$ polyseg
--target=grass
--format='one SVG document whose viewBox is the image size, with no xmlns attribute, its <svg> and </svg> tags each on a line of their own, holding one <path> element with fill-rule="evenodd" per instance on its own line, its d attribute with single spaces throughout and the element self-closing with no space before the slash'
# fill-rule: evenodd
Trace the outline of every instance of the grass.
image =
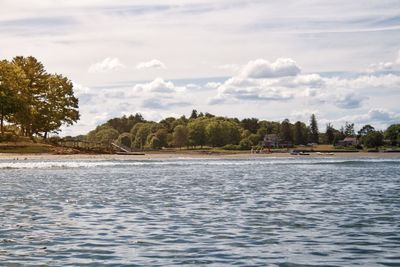
<svg viewBox="0 0 400 267">
<path fill-rule="evenodd" d="M 51 146 L 47 144 L 39 143 L 35 143 L 30 141 L 24 140 L 25 141 L 13 142 L 0 142 L 0 153 L 12 153 L 27 154 L 48 153 L 52 152 L 52 146 Z"/>
<path fill-rule="evenodd" d="M 50 153 L 51 151 L 51 147 L 47 146 L 13 146 L 15 147 L 9 146 L 10 147 L 4 146 L 0 146 L 0 153 L 9 153 L 28 154 L 46 153 Z"/>
</svg>

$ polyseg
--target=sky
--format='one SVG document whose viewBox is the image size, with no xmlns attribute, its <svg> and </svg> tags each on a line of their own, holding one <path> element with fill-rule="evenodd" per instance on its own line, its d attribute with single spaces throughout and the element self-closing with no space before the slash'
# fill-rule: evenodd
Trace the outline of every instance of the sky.
<svg viewBox="0 0 400 267">
<path fill-rule="evenodd" d="M 0 59 L 10 59 L 18 55 L 35 57 L 43 63 L 49 72 L 63 74 L 73 81 L 75 94 L 79 98 L 81 118 L 75 125 L 63 128 L 62 135 L 84 134 L 113 117 L 141 113 L 145 119 L 158 121 L 169 116 L 190 115 L 192 109 L 224 116 L 243 118 L 254 117 L 264 120 L 281 121 L 286 118 L 293 122 L 300 120 L 308 123 L 311 114 L 316 114 L 320 129 L 324 130 L 327 122 L 338 128 L 346 122 L 354 122 L 357 129 L 368 122 L 380 130 L 400 120 L 400 0 L 376 0 L 362 1 L 282 0 L 278 1 L 260 0 L 150 0 L 142 1 L 116 0 L 112 1 L 98 0 L 0 0 Z"/>
</svg>

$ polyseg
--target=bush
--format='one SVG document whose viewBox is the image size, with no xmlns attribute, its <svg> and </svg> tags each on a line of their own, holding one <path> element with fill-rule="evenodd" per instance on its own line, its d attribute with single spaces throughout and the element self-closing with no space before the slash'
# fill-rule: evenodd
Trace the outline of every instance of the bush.
<svg viewBox="0 0 400 267">
<path fill-rule="evenodd" d="M 239 145 L 228 144 L 224 146 L 223 145 L 222 149 L 227 150 L 239 150 L 241 149 Z"/>
<path fill-rule="evenodd" d="M 124 133 L 120 134 L 117 140 L 118 143 L 130 148 L 131 148 L 132 142 L 133 137 L 132 134 L 128 133 Z"/>
<path fill-rule="evenodd" d="M 4 135 L 0 135 L 0 142 L 17 142 L 19 138 L 18 136 L 13 133 L 4 133 Z"/>
<path fill-rule="evenodd" d="M 152 149 L 161 149 L 161 145 L 162 145 L 160 140 L 157 136 L 153 135 L 150 139 L 148 143 L 148 147 Z"/>
<path fill-rule="evenodd" d="M 46 140 L 47 142 L 48 143 L 54 145 L 58 145 L 59 142 L 61 138 L 58 136 L 52 136 L 54 137 L 50 137 Z"/>
<path fill-rule="evenodd" d="M 249 138 L 244 138 L 246 139 L 242 139 L 239 144 L 240 149 L 245 150 L 247 150 L 251 149 L 251 148 L 253 144 Z"/>
</svg>

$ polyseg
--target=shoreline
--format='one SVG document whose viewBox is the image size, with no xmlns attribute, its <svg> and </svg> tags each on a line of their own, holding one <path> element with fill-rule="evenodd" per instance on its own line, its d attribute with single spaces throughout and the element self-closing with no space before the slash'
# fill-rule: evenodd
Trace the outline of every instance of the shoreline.
<svg viewBox="0 0 400 267">
<path fill-rule="evenodd" d="M 400 158 L 400 152 L 389 153 L 379 152 L 360 152 L 348 153 L 338 152 L 333 155 L 328 155 L 312 153 L 309 155 L 292 155 L 289 153 L 254 154 L 248 153 L 238 153 L 210 154 L 188 153 L 174 153 L 150 152 L 146 154 L 144 155 L 128 155 L 106 154 L 31 154 L 9 153 L 0 153 L 0 160 L 157 160 L 180 159 L 240 159 L 263 158 Z"/>
</svg>

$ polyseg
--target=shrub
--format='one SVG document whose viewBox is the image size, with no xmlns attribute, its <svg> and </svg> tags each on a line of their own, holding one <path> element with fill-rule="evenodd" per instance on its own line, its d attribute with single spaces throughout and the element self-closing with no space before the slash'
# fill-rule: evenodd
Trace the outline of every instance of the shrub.
<svg viewBox="0 0 400 267">
<path fill-rule="evenodd" d="M 0 135 L 0 142 L 17 142 L 19 138 L 18 137 L 18 136 L 13 133 L 4 133 L 4 135 Z"/>
<path fill-rule="evenodd" d="M 241 149 L 239 145 L 229 144 L 228 144 L 224 146 L 223 145 L 222 149 L 227 150 L 239 150 Z"/>
</svg>

